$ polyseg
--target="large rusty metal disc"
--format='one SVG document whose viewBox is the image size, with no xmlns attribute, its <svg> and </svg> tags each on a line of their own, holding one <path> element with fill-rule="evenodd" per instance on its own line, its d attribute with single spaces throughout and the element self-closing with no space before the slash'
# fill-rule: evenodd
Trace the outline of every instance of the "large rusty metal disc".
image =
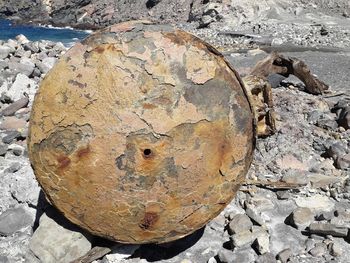
<svg viewBox="0 0 350 263">
<path fill-rule="evenodd" d="M 187 235 L 200 228 L 221 212 L 232 199 L 244 178 L 251 161 L 254 141 L 252 113 L 240 79 L 221 56 L 211 47 L 192 35 L 169 26 L 152 25 L 145 22 L 128 22 L 115 25 L 94 34 L 72 48 L 65 54 L 43 80 L 35 99 L 30 122 L 29 155 L 37 178 L 48 198 L 71 221 L 96 235 L 125 243 L 167 242 Z"/>
</svg>

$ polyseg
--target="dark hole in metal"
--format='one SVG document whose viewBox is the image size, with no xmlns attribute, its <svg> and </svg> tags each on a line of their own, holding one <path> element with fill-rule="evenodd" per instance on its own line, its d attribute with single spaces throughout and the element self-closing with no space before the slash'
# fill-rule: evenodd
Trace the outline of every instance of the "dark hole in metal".
<svg viewBox="0 0 350 263">
<path fill-rule="evenodd" d="M 145 149 L 143 152 L 145 156 L 150 156 L 152 152 L 151 149 Z"/>
</svg>

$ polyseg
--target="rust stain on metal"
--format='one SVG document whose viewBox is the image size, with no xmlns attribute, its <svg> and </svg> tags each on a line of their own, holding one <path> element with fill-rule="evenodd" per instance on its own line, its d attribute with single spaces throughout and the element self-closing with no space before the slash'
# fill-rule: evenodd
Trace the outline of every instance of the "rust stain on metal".
<svg viewBox="0 0 350 263">
<path fill-rule="evenodd" d="M 224 205 L 230 202 L 244 179 L 251 162 L 254 140 L 253 114 L 241 80 L 221 55 L 207 44 L 190 34 L 167 25 L 154 25 L 147 22 L 137 22 L 133 21 L 115 25 L 98 32 L 71 48 L 45 77 L 35 98 L 30 123 L 30 134 L 28 140 L 29 155 L 37 178 L 48 198 L 69 220 L 96 235 L 124 243 L 159 243 L 171 241 L 187 235 L 202 227 L 222 211 Z"/>
</svg>

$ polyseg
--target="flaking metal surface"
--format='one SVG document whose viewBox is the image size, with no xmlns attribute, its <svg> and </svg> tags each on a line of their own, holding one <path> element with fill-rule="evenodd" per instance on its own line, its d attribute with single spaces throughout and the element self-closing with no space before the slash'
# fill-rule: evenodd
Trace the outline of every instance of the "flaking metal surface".
<svg viewBox="0 0 350 263">
<path fill-rule="evenodd" d="M 114 25 L 94 34 L 68 51 L 45 77 L 36 96 L 30 121 L 29 154 L 37 179 L 51 202 L 71 221 L 96 235 L 124 243 L 159 243 L 171 241 L 187 235 L 200 228 L 221 212 L 234 196 L 245 176 L 251 162 L 254 143 L 253 116 L 240 79 L 223 58 L 211 47 L 192 35 L 169 26 L 160 26 L 138 21 Z"/>
</svg>

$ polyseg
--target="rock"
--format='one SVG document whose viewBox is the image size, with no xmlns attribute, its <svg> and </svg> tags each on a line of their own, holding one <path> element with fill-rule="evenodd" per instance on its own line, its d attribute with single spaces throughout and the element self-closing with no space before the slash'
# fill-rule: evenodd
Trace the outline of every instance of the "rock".
<svg viewBox="0 0 350 263">
<path fill-rule="evenodd" d="M 335 166 L 336 168 L 344 170 L 350 169 L 350 154 L 346 154 L 346 155 L 341 156 L 336 159 Z"/>
<path fill-rule="evenodd" d="M 291 154 L 288 154 L 284 156 L 276 161 L 276 164 L 283 170 L 287 170 L 291 169 L 296 170 L 306 171 L 308 170 L 308 166 L 304 163 L 296 158 L 295 156 Z"/>
<path fill-rule="evenodd" d="M 35 67 L 28 63 L 9 62 L 9 69 L 14 71 L 16 73 L 21 73 L 29 77 L 32 73 Z M 22 58 L 22 60 L 27 59 L 29 58 Z"/>
<path fill-rule="evenodd" d="M 321 118 L 323 119 L 319 119 L 316 124 L 319 127 L 324 129 L 333 131 L 337 129 L 338 127 L 338 122 L 333 119 L 329 119 Z"/>
<path fill-rule="evenodd" d="M 260 256 L 259 257 L 255 262 L 256 263 L 276 263 L 276 259 L 275 256 L 271 253 L 266 253 Z"/>
<path fill-rule="evenodd" d="M 342 255 L 343 254 L 343 250 L 341 244 L 340 246 L 339 242 L 335 241 L 334 242 L 330 244 L 330 254 L 335 257 L 338 257 Z"/>
<path fill-rule="evenodd" d="M 105 256 L 105 260 L 106 259 L 108 263 L 118 263 L 122 261 L 124 259 L 131 257 L 140 246 L 138 245 L 119 245 L 112 249 L 113 250 L 109 254 Z"/>
<path fill-rule="evenodd" d="M 340 142 L 334 142 L 336 143 L 332 143 L 329 147 L 327 147 L 326 153 L 327 155 L 335 160 L 340 156 L 345 155 L 347 153 L 347 149 L 346 145 L 345 145 Z"/>
<path fill-rule="evenodd" d="M 234 252 L 230 250 L 225 249 L 221 249 L 218 253 L 217 257 L 218 257 L 220 263 L 229 263 L 233 262 Z"/>
<path fill-rule="evenodd" d="M 19 145 L 14 145 L 12 148 L 11 146 L 13 154 L 16 156 L 20 156 L 24 153 L 25 149 L 23 146 Z"/>
<path fill-rule="evenodd" d="M 21 164 L 18 162 L 14 162 L 9 166 L 11 167 L 6 168 L 4 171 L 4 173 L 14 173 L 20 170 L 21 168 Z"/>
<path fill-rule="evenodd" d="M 304 207 L 298 207 L 291 215 L 291 221 L 292 225 L 296 227 L 298 229 L 303 230 L 311 224 L 314 220 L 314 215 L 310 208 Z"/>
<path fill-rule="evenodd" d="M 1 111 L 1 115 L 6 116 L 11 116 L 15 114 L 18 110 L 27 106 L 29 102 L 29 101 L 28 97 L 24 97 L 16 101 Z"/>
<path fill-rule="evenodd" d="M 233 263 L 242 262 L 247 263 L 251 263 L 255 262 L 256 253 L 255 252 L 252 248 L 248 247 L 243 247 L 245 248 L 235 249 L 234 254 L 231 261 L 229 262 Z"/>
<path fill-rule="evenodd" d="M 287 184 L 302 185 L 307 185 L 309 182 L 309 180 L 305 172 L 300 171 L 292 169 L 290 170 L 288 170 L 286 175 L 284 175 L 281 179 L 281 181 L 287 183 Z"/>
<path fill-rule="evenodd" d="M 10 261 L 7 256 L 0 255 L 0 262 L 3 263 L 10 263 Z"/>
<path fill-rule="evenodd" d="M 14 38 L 21 44 L 25 44 L 29 42 L 29 39 L 28 41 L 27 37 L 22 34 L 18 35 Z"/>
<path fill-rule="evenodd" d="M 38 42 L 28 42 L 30 43 L 25 43 L 23 46 L 24 50 L 28 50 L 32 52 L 33 53 L 38 53 L 40 50 L 38 44 Z"/>
<path fill-rule="evenodd" d="M 18 131 L 9 131 L 5 133 L 6 135 L 2 138 L 2 142 L 6 144 L 8 144 L 12 143 L 13 140 L 20 137 L 21 135 L 22 134 Z"/>
<path fill-rule="evenodd" d="M 36 64 L 40 71 L 44 74 L 45 74 L 53 67 L 57 60 L 56 58 L 51 57 L 47 57 L 42 60 L 42 62 L 37 62 Z"/>
<path fill-rule="evenodd" d="M 215 257 L 210 257 L 212 258 L 208 258 L 210 259 L 206 262 L 209 263 L 217 263 L 217 259 L 216 261 Z"/>
<path fill-rule="evenodd" d="M 4 46 L 0 46 L 0 59 L 4 59 L 8 57 L 12 50 L 10 47 Z"/>
<path fill-rule="evenodd" d="M 39 226 L 34 233 L 30 241 L 29 246 L 33 253 L 43 262 L 52 262 L 63 263 L 70 262 L 86 254 L 91 248 L 91 244 L 85 236 L 79 232 L 75 230 L 71 230 L 71 227 L 67 228 L 58 224 L 57 222 L 45 214 L 43 214 L 40 219 Z"/>
<path fill-rule="evenodd" d="M 310 209 L 313 211 L 324 211 L 324 212 L 328 211 L 332 211 L 334 207 L 334 202 L 328 197 L 317 194 L 310 197 L 299 197 L 295 199 L 295 203 L 296 203 L 298 207 L 305 207 Z"/>
<path fill-rule="evenodd" d="M 248 230 L 253 226 L 253 224 L 247 215 L 243 214 L 238 214 L 234 216 L 228 226 L 228 229 L 230 234 L 234 234 Z"/>
<path fill-rule="evenodd" d="M 254 210 L 250 207 L 246 207 L 248 208 L 245 210 L 247 216 L 257 224 L 261 226 L 265 225 L 265 222 L 259 214 Z"/>
<path fill-rule="evenodd" d="M 312 248 L 309 252 L 312 256 L 316 257 L 320 257 L 326 254 L 327 250 L 327 248 L 325 244 L 323 243 L 319 243 L 317 244 L 316 244 L 314 248 Z"/>
<path fill-rule="evenodd" d="M 291 256 L 292 256 L 292 252 L 291 249 L 287 248 L 288 249 L 285 249 L 278 253 L 277 258 L 279 260 L 283 263 L 286 263 Z"/>
<path fill-rule="evenodd" d="M 18 73 L 14 82 L 7 93 L 8 96 L 14 101 L 16 101 L 24 97 L 25 97 L 24 93 L 29 95 L 29 99 L 32 100 L 35 94 L 36 90 L 36 84 L 33 80 L 29 79 L 26 75 L 19 73 L 19 75 Z"/>
<path fill-rule="evenodd" d="M 270 252 L 269 244 L 270 246 L 269 237 L 267 233 L 265 234 L 267 235 L 261 235 L 257 237 L 253 244 L 254 248 L 262 255 L 263 254 Z"/>
<path fill-rule="evenodd" d="M 0 156 L 4 156 L 6 153 L 8 149 L 8 145 L 0 143 Z"/>
<path fill-rule="evenodd" d="M 0 234 L 6 236 L 11 235 L 16 232 L 21 230 L 22 229 L 31 225 L 34 221 L 31 215 L 22 207 L 18 207 L 16 208 L 12 208 L 7 210 L 0 215 Z"/>
<path fill-rule="evenodd" d="M 252 244 L 255 238 L 254 234 L 249 230 L 244 230 L 246 231 L 241 231 L 231 236 L 231 240 L 234 247 L 240 247 L 244 246 L 248 244 Z"/>
<path fill-rule="evenodd" d="M 289 191 L 277 191 L 276 194 L 278 199 L 281 200 L 285 200 L 289 199 L 291 195 Z"/>
<path fill-rule="evenodd" d="M 19 119 L 16 117 L 10 116 L 12 117 L 4 117 L 4 118 L 0 125 L 0 129 L 10 131 L 16 131 L 14 130 L 20 131 L 24 129 L 25 129 L 27 122 L 23 119 Z"/>
<path fill-rule="evenodd" d="M 309 229 L 310 234 L 324 235 L 322 236 L 331 235 L 335 237 L 347 237 L 348 233 L 348 228 L 346 227 L 336 225 L 328 223 L 322 222 L 318 222 L 310 224 Z"/>
</svg>

